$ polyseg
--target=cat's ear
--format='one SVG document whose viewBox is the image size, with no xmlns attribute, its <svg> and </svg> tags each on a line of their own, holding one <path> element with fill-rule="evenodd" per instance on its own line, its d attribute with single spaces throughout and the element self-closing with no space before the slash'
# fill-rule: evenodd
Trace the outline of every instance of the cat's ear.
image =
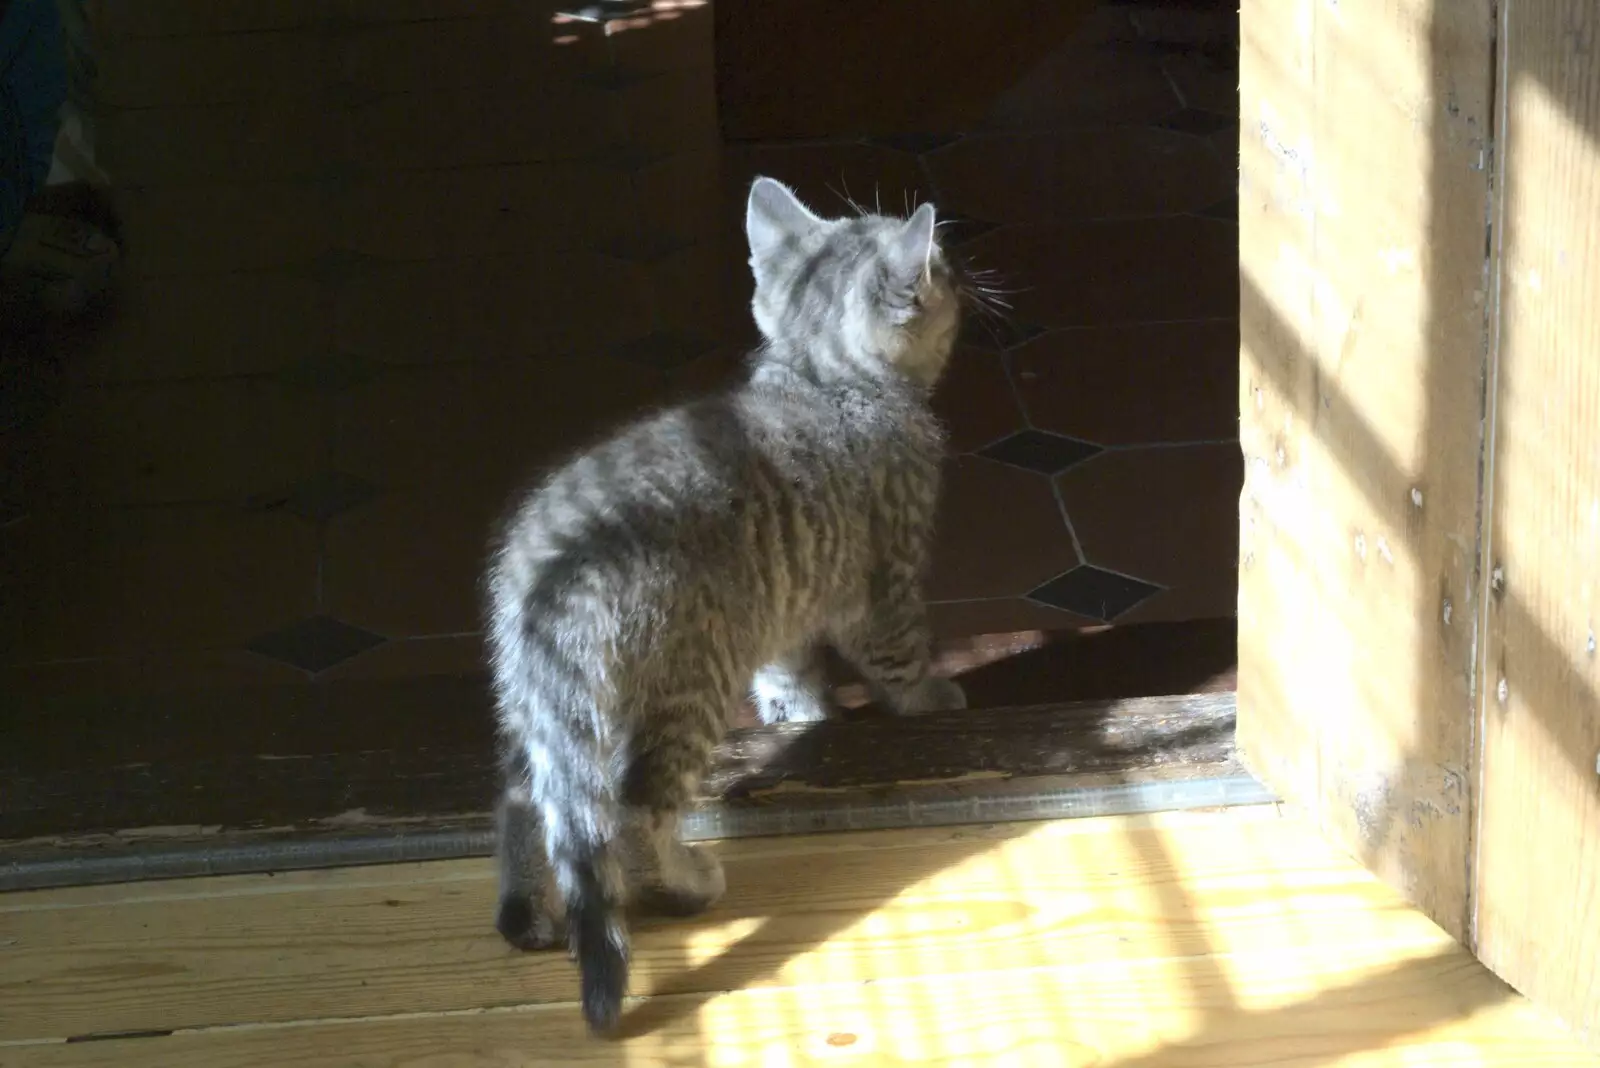
<svg viewBox="0 0 1600 1068">
<path fill-rule="evenodd" d="M 927 275 L 934 248 L 936 220 L 934 206 L 930 203 L 924 203 L 915 211 L 896 236 L 892 248 L 891 255 L 896 276 L 908 285 L 913 285 L 919 282 Z"/>
<path fill-rule="evenodd" d="M 746 215 L 746 231 L 752 257 L 756 260 L 766 259 L 787 241 L 819 225 L 822 221 L 804 205 L 788 187 L 773 179 L 763 176 L 755 179 L 750 191 Z"/>
</svg>

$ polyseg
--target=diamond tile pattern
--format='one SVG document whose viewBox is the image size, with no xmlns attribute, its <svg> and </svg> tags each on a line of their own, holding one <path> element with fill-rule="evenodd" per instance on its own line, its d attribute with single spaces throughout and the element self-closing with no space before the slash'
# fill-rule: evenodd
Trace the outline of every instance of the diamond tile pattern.
<svg viewBox="0 0 1600 1068">
<path fill-rule="evenodd" d="M 1086 561 L 1098 566 L 1173 588 L 1160 599 L 1163 618 L 1183 618 L 1172 613 L 1186 611 L 1188 618 L 1226 617 L 1235 611 L 1237 595 L 1236 567 L 1239 542 L 1239 498 L 1244 482 L 1244 463 L 1237 441 L 1215 443 L 1111 450 L 1056 477 L 1058 495 L 1071 518 Z"/>
<path fill-rule="evenodd" d="M 1084 564 L 1035 589 L 1028 595 L 1030 600 L 1080 615 L 1110 622 L 1160 591 L 1161 587 L 1089 565 Z"/>
<path fill-rule="evenodd" d="M 1097 445 L 1061 435 L 1033 429 L 1025 429 L 981 450 L 978 455 L 991 460 L 1047 474 L 1057 474 L 1103 451 Z"/>
<path fill-rule="evenodd" d="M 1079 558 L 1049 480 L 1033 472 L 967 454 L 946 462 L 937 527 L 939 534 L 925 596 L 936 602 L 1020 596 L 1077 563 Z"/>
<path fill-rule="evenodd" d="M 250 651 L 314 674 L 322 672 L 386 641 L 383 637 L 326 616 L 316 615 L 302 620 L 276 631 L 259 636 L 246 646 Z"/>
<path fill-rule="evenodd" d="M 611 22 L 551 21 L 552 6 L 492 2 L 319 5 L 165 1 L 102 7 L 117 28 L 97 41 L 97 93 L 107 106 L 104 146 L 130 255 L 117 306 L 39 398 L 24 380 L 0 404 L 8 464 L 0 490 L 9 544 L 0 564 L 19 584 L 0 610 L 7 653 L 18 665 L 221 653 L 298 687 L 303 672 L 371 673 L 362 651 L 377 646 L 395 678 L 432 672 L 407 639 L 469 632 L 481 625 L 477 588 L 489 524 L 528 470 L 635 412 L 723 381 L 753 338 L 742 220 L 750 179 L 765 173 L 789 182 L 819 213 L 844 215 L 847 196 L 892 212 L 932 199 L 948 246 L 973 269 L 993 268 L 1014 307 L 1004 318 L 972 315 L 934 402 L 952 445 L 929 595 L 942 603 L 940 633 L 1227 616 L 1236 593 L 1237 400 L 1236 14 L 1161 14 L 1174 0 L 1101 7 L 1072 27 L 1045 4 L 1000 40 L 979 42 L 960 107 L 923 108 L 914 89 L 870 95 L 797 94 L 763 66 L 747 82 L 777 89 L 740 103 L 768 130 L 834 113 L 841 122 L 800 138 L 723 141 L 729 50 L 718 45 L 710 5 L 566 0 L 556 6 Z M 785 39 L 786 56 L 807 71 L 878 43 L 849 19 Z M 962 28 L 915 21 L 900 28 L 946 44 Z M 912 39 L 907 70 L 925 69 L 927 49 Z"/>
<path fill-rule="evenodd" d="M 1227 440 L 1238 435 L 1239 333 L 1235 321 L 1215 320 L 1074 329 L 1051 332 L 1007 354 L 1016 389 L 1033 427 L 1108 446 Z"/>
</svg>

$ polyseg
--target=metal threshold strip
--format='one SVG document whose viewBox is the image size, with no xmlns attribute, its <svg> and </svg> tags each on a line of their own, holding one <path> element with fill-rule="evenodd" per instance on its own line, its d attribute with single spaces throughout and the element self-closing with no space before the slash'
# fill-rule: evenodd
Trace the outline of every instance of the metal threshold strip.
<svg viewBox="0 0 1600 1068">
<path fill-rule="evenodd" d="M 895 719 L 882 716 L 736 729 L 718 746 L 699 806 L 685 820 L 685 836 L 697 840 L 1090 817 L 1271 802 L 1274 798 L 1236 761 L 1234 694 L 1203 693 L 989 708 Z M 404 750 L 339 754 L 298 762 L 212 759 L 168 762 L 159 769 L 160 790 L 127 794 L 141 802 L 115 808 L 117 823 L 78 818 L 0 842 L 0 890 L 487 856 L 493 847 L 487 803 L 497 794 L 498 764 L 488 744 L 450 751 Z M 117 795 L 102 775 L 86 776 L 70 769 L 54 779 L 38 776 L 13 782 L 15 797 L 65 807 L 89 796 Z M 237 815 L 253 811 L 254 799 L 262 799 L 260 823 L 242 823 Z M 120 787 L 135 792 L 143 782 L 135 776 Z M 210 806 L 225 801 L 232 819 Z"/>
<path fill-rule="evenodd" d="M 685 820 L 685 837 L 692 841 L 860 830 L 901 829 L 1090 817 L 1272 803 L 1276 795 L 1245 772 L 1213 777 L 1089 786 L 993 796 L 921 799 L 910 797 L 836 805 L 777 805 L 748 808 L 716 804 L 700 808 Z M 197 844 L 112 856 L 79 855 L 7 862 L 0 869 L 0 892 L 150 880 L 469 858 L 489 855 L 493 849 L 493 834 L 486 829 L 421 830 L 326 839 L 276 841 L 245 844 Z"/>
</svg>

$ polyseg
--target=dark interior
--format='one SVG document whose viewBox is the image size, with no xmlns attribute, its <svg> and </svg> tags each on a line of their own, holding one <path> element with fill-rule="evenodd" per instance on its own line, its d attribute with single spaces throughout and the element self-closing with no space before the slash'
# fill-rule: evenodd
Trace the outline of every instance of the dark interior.
<svg viewBox="0 0 1600 1068">
<path fill-rule="evenodd" d="M 494 793 L 476 590 L 490 521 L 529 470 L 642 407 L 726 382 L 753 338 L 741 228 L 743 194 L 756 173 L 784 179 L 822 213 L 847 212 L 846 196 L 893 213 L 932 199 L 961 257 L 1006 279 L 1010 314 L 972 321 L 938 402 L 953 436 L 936 574 L 929 590 L 945 668 L 961 674 L 974 704 L 970 765 L 944 740 L 938 776 L 1071 772 L 1064 721 L 1005 719 L 1001 707 L 1232 691 L 1238 496 L 1237 13 L 1230 3 L 976 0 L 917 6 L 879 2 L 637 3 L 143 0 L 85 6 L 96 70 L 82 77 L 104 189 L 41 192 L 32 210 L 82 218 L 117 240 L 122 267 L 109 304 L 67 321 L 6 323 L 0 406 L 0 860 L 248 832 L 278 837 L 479 821 Z M 752 787 L 737 774 L 717 788 L 735 800 Z M 902 761 L 879 779 L 914 778 Z"/>
</svg>

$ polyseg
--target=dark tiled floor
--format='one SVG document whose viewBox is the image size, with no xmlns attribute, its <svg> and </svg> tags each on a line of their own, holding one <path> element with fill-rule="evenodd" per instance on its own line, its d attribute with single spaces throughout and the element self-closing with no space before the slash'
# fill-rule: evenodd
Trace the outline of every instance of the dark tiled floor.
<svg viewBox="0 0 1600 1068">
<path fill-rule="evenodd" d="M 955 446 L 932 596 L 942 636 L 1232 615 L 1239 457 L 1236 446 L 1235 14 L 1111 4 L 995 98 L 974 128 L 831 142 L 720 144 L 709 7 L 679 0 L 622 33 L 553 16 L 546 0 L 350 0 L 331 6 L 314 0 L 145 0 L 98 4 L 103 162 L 115 178 L 127 233 L 127 292 L 106 332 L 68 358 L 62 397 L 28 432 L 9 431 L 0 676 L 12 694 L 73 687 L 246 690 L 311 679 L 402 678 L 476 666 L 477 574 L 490 518 L 531 465 L 642 405 L 722 381 L 752 336 L 740 226 L 744 189 L 756 172 L 784 178 L 822 210 L 843 211 L 845 195 L 892 210 L 929 198 L 960 221 L 950 232 L 974 265 L 996 269 L 1013 293 L 1007 322 L 974 324 L 939 399 Z"/>
</svg>

